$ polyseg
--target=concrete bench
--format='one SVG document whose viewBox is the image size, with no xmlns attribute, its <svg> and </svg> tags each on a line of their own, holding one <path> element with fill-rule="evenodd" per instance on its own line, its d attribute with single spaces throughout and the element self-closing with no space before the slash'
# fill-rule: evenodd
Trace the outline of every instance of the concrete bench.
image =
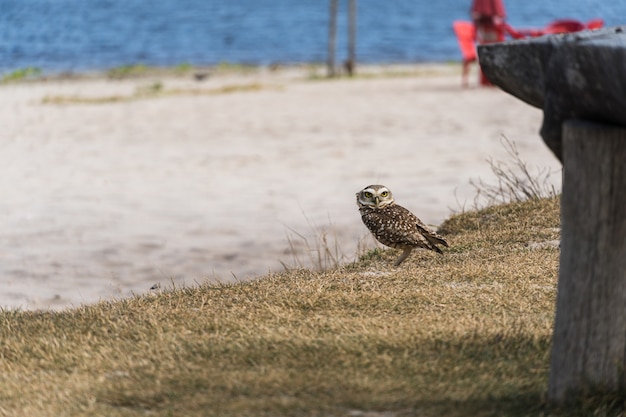
<svg viewBox="0 0 626 417">
<path fill-rule="evenodd" d="M 540 132 L 546 144 L 563 164 L 563 191 L 561 203 L 562 236 L 556 315 L 551 357 L 548 393 L 550 400 L 557 403 L 567 402 L 586 392 L 597 390 L 621 394 L 626 380 L 626 26 L 485 45 L 478 47 L 479 62 L 484 72 L 494 84 L 531 105 L 543 109 L 544 117 Z"/>
</svg>

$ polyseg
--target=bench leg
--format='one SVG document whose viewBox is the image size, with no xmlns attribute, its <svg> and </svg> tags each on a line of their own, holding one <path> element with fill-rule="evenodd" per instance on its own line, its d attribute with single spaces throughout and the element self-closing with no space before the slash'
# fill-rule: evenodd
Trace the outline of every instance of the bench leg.
<svg viewBox="0 0 626 417">
<path fill-rule="evenodd" d="M 626 381 L 626 128 L 573 120 L 564 123 L 563 144 L 563 192 L 561 204 L 562 239 L 555 325 L 551 358 L 548 396 L 554 403 L 566 403 L 584 393 L 596 391 L 614 393 L 624 390 Z"/>
</svg>

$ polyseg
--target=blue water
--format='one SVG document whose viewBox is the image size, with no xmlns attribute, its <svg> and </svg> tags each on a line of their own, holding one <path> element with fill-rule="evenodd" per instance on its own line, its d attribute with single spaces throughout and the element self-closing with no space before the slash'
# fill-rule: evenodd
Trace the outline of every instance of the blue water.
<svg viewBox="0 0 626 417">
<path fill-rule="evenodd" d="M 47 72 L 86 71 L 131 64 L 170 66 L 185 63 L 204 65 L 222 62 L 256 64 L 322 62 L 326 61 L 329 0 L 0 0 L 0 73 L 27 67 L 38 67 Z M 358 0 L 357 58 L 359 62 L 380 63 L 440 62 L 460 59 L 456 41 L 451 29 L 451 22 L 456 19 L 467 19 L 470 0 Z M 626 23 L 626 1 L 601 0 L 505 0 L 509 23 L 516 27 L 540 27 L 557 18 L 574 18 L 585 21 L 597 17 L 603 18 L 608 26 Z M 346 44 L 346 0 L 340 0 L 338 60 L 345 59 Z"/>
</svg>

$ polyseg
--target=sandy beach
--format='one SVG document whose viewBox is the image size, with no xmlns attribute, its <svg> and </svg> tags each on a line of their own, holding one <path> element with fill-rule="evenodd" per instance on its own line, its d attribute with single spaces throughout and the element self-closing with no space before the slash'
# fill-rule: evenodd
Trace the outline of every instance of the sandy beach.
<svg viewBox="0 0 626 417">
<path fill-rule="evenodd" d="M 0 166 L 0 215 L 3 223 L 0 238 L 0 306 L 25 309 L 62 308 L 148 292 L 152 286 L 190 285 L 208 280 L 244 280 L 283 269 L 282 262 L 293 265 L 292 246 L 305 250 L 301 235 L 313 242 L 315 235 L 328 234 L 350 260 L 361 246 L 374 246 L 359 218 L 353 194 L 372 182 L 391 187 L 398 202 L 435 227 L 453 212 L 473 206 L 475 193 L 469 179 L 494 180 L 486 159 L 509 160 L 501 141 L 502 134 L 512 141 L 531 168 L 551 169 L 553 184 L 560 186 L 560 165 L 538 136 L 542 113 L 495 88 L 478 88 L 473 74 L 471 88 L 462 89 L 458 65 L 364 68 L 371 76 L 335 80 L 313 79 L 306 68 L 267 69 L 211 75 L 200 82 L 189 76 L 164 75 L 112 81 L 103 77 L 42 81 L 0 85 Z"/>
</svg>

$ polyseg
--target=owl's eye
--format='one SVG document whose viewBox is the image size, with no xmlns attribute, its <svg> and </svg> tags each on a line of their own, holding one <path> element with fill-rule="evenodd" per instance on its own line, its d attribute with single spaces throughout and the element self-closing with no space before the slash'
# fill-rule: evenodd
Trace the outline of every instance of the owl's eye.
<svg viewBox="0 0 626 417">
<path fill-rule="evenodd" d="M 371 192 L 365 192 L 364 195 L 367 198 L 371 198 L 373 196 Z"/>
<path fill-rule="evenodd" d="M 389 194 L 389 192 L 387 191 L 383 191 L 381 194 L 382 197 L 387 197 Z"/>
</svg>

